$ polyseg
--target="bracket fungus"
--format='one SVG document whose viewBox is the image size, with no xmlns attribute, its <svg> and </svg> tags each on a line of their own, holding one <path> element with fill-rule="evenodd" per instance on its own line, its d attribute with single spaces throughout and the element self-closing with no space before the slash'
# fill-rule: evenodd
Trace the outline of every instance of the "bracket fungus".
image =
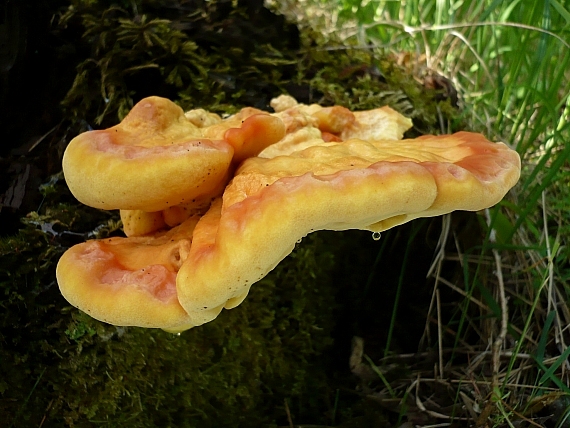
<svg viewBox="0 0 570 428">
<path fill-rule="evenodd" d="M 62 294 L 73 304 L 99 320 L 118 325 L 131 325 L 180 331 L 209 322 L 224 309 L 234 308 L 245 299 L 251 286 L 266 275 L 291 252 L 299 239 L 314 231 L 360 229 L 379 232 L 419 217 L 435 216 L 457 210 L 481 210 L 499 202 L 520 177 L 520 157 L 504 144 L 488 142 L 482 135 L 466 132 L 401 140 L 412 121 L 387 108 L 354 113 L 342 107 L 305 106 L 283 95 L 272 102 L 275 113 L 269 114 L 247 109 L 225 120 L 203 111 L 185 113 L 168 101 L 154 97 L 140 102 L 121 124 L 108 130 L 82 134 L 69 145 L 64 160 L 65 179 L 78 199 L 99 208 L 121 208 L 128 237 L 89 241 L 70 248 L 58 262 L 57 277 Z M 203 181 L 207 170 L 211 181 Z M 185 159 L 190 151 L 195 158 Z"/>
<path fill-rule="evenodd" d="M 192 200 L 216 191 L 227 177 L 232 160 L 255 155 L 268 145 L 275 143 L 285 135 L 285 129 L 281 120 L 259 110 L 248 108 L 225 120 L 210 114 L 201 114 L 202 111 L 185 113 L 180 107 L 165 98 L 149 97 L 138 102 L 121 123 L 109 129 L 85 132 L 72 140 L 66 149 L 63 159 L 63 170 L 70 190 L 79 201 L 95 208 L 153 211 L 163 210 Z"/>
</svg>

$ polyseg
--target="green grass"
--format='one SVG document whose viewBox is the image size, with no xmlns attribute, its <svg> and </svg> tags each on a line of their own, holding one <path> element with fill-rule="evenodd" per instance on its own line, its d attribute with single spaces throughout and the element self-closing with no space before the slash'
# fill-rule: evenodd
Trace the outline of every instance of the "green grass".
<svg viewBox="0 0 570 428">
<path fill-rule="evenodd" d="M 470 403 L 457 401 L 470 411 L 461 416 L 488 426 L 512 426 L 517 420 L 532 426 L 537 413 L 536 400 L 558 392 L 570 393 L 567 371 L 570 337 L 566 327 L 570 324 L 570 243 L 570 11 L 562 1 L 438 0 L 383 1 L 347 0 L 292 0 L 280 4 L 279 9 L 304 25 L 316 28 L 341 45 L 357 47 L 387 55 L 422 82 L 432 75 L 445 76 L 458 92 L 463 127 L 484 133 L 491 139 L 505 142 L 518 151 L 523 161 L 523 170 L 520 182 L 504 201 L 481 216 L 481 224 L 487 235 L 477 247 L 463 248 L 453 237 L 457 229 L 445 235 L 447 252 L 435 261 L 431 276 L 435 278 L 434 293 L 428 316 L 441 321 L 438 290 L 454 286 L 458 296 L 457 310 L 443 325 L 426 320 L 427 335 L 419 344 L 419 353 L 431 346 L 439 352 L 439 381 L 452 389 L 461 387 L 468 392 Z M 445 339 L 429 340 L 434 331 L 436 336 L 455 334 L 450 360 L 443 360 Z M 463 282 L 447 278 L 451 259 L 463 273 Z M 569 417 L 566 406 L 551 421 L 558 426 Z M 442 132 L 458 124 L 441 123 Z M 422 373 L 408 379 L 418 383 Z M 394 314 L 403 310 L 400 302 L 394 309 Z M 421 389 L 416 389 L 417 399 L 422 401 Z M 467 353 L 468 360 L 456 358 Z M 440 268 L 445 260 L 447 269 Z"/>
</svg>

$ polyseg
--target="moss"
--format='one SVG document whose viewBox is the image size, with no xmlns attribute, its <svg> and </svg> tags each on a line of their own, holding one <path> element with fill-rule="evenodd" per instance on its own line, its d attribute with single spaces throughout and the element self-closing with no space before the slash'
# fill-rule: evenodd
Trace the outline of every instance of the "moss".
<svg viewBox="0 0 570 428">
<path fill-rule="evenodd" d="M 179 100 L 185 109 L 200 107 L 223 113 L 231 112 L 245 104 L 263 108 L 267 105 L 268 97 L 277 90 L 276 83 L 284 77 L 295 62 L 290 49 L 296 47 L 296 29 L 260 6 L 263 2 L 247 1 L 234 2 L 225 0 L 213 2 L 194 0 L 186 4 L 176 1 L 159 2 L 147 1 L 120 2 L 76 0 L 60 20 L 62 27 L 82 29 L 83 33 L 80 51 L 86 53 L 78 66 L 75 82 L 63 102 L 69 116 L 77 118 L 94 117 L 96 125 L 111 123 L 124 116 L 136 101 L 148 95 L 158 95 Z"/>
</svg>

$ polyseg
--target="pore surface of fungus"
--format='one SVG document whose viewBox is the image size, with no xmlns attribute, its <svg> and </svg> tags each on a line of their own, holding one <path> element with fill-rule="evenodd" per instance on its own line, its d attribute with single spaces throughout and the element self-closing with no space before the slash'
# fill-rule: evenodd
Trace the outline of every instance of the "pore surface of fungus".
<svg viewBox="0 0 570 428">
<path fill-rule="evenodd" d="M 223 142 L 239 150 L 241 140 L 250 142 L 254 150 L 244 150 L 247 156 L 232 173 L 233 178 L 207 210 L 198 214 L 172 213 L 171 225 L 182 223 L 169 231 L 138 237 L 91 241 L 68 250 L 58 264 L 58 281 L 63 294 L 72 303 L 97 318 L 113 324 L 163 328 L 174 332 L 211 321 L 225 308 L 233 308 L 243 301 L 253 283 L 261 279 L 292 251 L 297 241 L 312 231 L 358 229 L 378 232 L 417 218 L 438 215 L 456 210 L 479 210 L 496 204 L 517 181 L 520 173 L 520 157 L 502 143 L 491 143 L 479 134 L 464 132 L 451 135 L 421 137 L 417 139 L 396 140 L 410 124 L 397 113 L 380 109 L 353 113 L 345 109 L 297 105 L 286 100 L 284 109 L 271 116 L 245 113 L 249 117 L 263 117 L 261 128 L 277 130 L 268 137 L 274 144 L 264 142 L 256 124 L 225 132 Z M 159 216 L 149 212 L 141 224 L 151 231 L 156 223 L 167 225 L 163 211 Z M 380 139 L 372 117 L 385 118 L 386 139 Z M 300 132 L 294 140 L 290 136 Z"/>
</svg>

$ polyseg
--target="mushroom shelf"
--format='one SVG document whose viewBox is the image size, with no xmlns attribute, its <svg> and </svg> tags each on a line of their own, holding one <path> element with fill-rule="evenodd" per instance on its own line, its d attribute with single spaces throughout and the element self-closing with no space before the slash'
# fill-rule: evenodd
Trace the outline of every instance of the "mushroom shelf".
<svg viewBox="0 0 570 428">
<path fill-rule="evenodd" d="M 65 177 L 73 194 L 82 202 L 98 208 L 120 209 L 126 236 L 88 241 L 68 249 L 58 262 L 57 277 L 61 292 L 69 302 L 99 320 L 114 324 L 180 331 L 209 322 L 224 309 L 234 308 L 245 299 L 251 287 L 291 253 L 297 241 L 313 231 L 359 229 L 379 232 L 417 218 L 435 216 L 457 210 L 477 211 L 498 203 L 520 177 L 520 157 L 503 143 L 492 143 L 479 134 L 467 132 L 402 140 L 404 132 L 411 127 L 411 121 L 388 107 L 354 113 L 341 106 L 326 107 L 298 104 L 292 97 L 282 96 L 272 100 L 273 114 L 247 108 L 226 119 L 200 109 L 185 113 L 171 101 L 153 96 L 138 103 L 121 123 L 109 129 L 82 133 L 68 145 L 63 163 Z"/>
</svg>

